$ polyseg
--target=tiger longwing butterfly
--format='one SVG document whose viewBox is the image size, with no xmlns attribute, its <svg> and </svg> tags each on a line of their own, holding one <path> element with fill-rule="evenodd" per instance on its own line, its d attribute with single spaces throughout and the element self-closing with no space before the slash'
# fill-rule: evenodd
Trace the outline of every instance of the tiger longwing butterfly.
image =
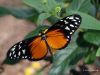
<svg viewBox="0 0 100 75">
<path fill-rule="evenodd" d="M 45 58 L 48 52 L 52 55 L 53 51 L 60 49 L 62 49 L 66 47 L 69 43 L 71 39 L 71 35 L 77 30 L 81 23 L 81 19 L 80 15 L 74 14 L 72 15 L 70 15 L 60 20 L 56 23 L 47 29 L 44 29 L 46 30 L 40 32 L 37 36 L 26 39 L 17 43 L 9 49 L 8 54 L 7 52 L 7 57 L 11 58 L 9 59 L 17 60 L 26 59 L 36 61 L 34 60 L 39 60 Z"/>
</svg>

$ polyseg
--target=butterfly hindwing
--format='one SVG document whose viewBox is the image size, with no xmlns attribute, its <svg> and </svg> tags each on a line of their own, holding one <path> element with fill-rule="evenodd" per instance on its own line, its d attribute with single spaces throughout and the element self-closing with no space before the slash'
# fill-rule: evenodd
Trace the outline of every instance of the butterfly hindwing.
<svg viewBox="0 0 100 75">
<path fill-rule="evenodd" d="M 7 56 L 11 59 L 17 60 L 18 58 L 18 60 L 23 59 L 27 59 L 31 58 L 29 51 L 29 49 L 28 44 L 33 40 L 31 39 L 28 39 L 21 41 L 12 46 L 9 50 L 7 54 Z"/>
<path fill-rule="evenodd" d="M 47 47 L 43 39 L 42 41 L 40 36 L 36 36 L 36 37 L 29 38 L 19 42 L 12 46 L 9 50 L 7 54 L 7 55 L 10 59 L 15 60 L 27 59 L 36 61 L 37 60 L 43 59 L 46 55 L 48 51 Z"/>
<path fill-rule="evenodd" d="M 52 49 L 57 49 L 55 50 L 61 49 L 65 47 L 67 47 L 65 46 L 69 43 L 70 39 L 70 36 L 68 39 L 67 37 L 64 33 L 64 31 L 60 29 L 55 29 L 50 31 L 46 34 L 47 36 L 47 41 L 49 45 Z"/>
</svg>

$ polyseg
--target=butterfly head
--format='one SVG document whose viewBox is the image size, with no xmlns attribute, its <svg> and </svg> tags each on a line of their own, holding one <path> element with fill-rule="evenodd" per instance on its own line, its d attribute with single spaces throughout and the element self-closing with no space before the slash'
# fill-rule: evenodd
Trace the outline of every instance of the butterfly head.
<svg viewBox="0 0 100 75">
<path fill-rule="evenodd" d="M 46 30 L 39 31 L 41 32 L 37 35 L 41 36 L 41 39 L 44 40 L 46 39 L 46 35 L 45 35 L 48 30 L 49 29 L 44 29 Z"/>
</svg>

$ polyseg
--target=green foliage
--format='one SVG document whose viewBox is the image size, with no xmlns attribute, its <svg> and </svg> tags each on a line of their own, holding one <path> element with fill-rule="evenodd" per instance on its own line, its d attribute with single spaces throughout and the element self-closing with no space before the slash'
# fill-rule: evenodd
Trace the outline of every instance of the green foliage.
<svg viewBox="0 0 100 75">
<path fill-rule="evenodd" d="M 99 46 L 100 44 L 100 31 L 87 31 L 84 36 L 84 39 L 88 42 Z"/>
<path fill-rule="evenodd" d="M 0 16 L 9 15 L 7 14 L 11 15 L 15 16 L 15 17 L 23 19 L 28 18 L 32 16 L 36 15 L 36 11 L 34 9 L 28 8 L 22 8 L 8 7 L 0 7 Z"/>
<path fill-rule="evenodd" d="M 90 0 L 85 1 L 87 0 L 76 0 L 78 1 L 73 0 L 73 1 L 70 5 L 66 11 L 67 14 L 77 14 L 81 15 L 82 19 L 82 21 L 81 28 L 88 29 L 100 30 L 100 22 L 93 17 L 85 13 L 89 13 L 89 9 L 92 5 L 91 6 Z"/>
<path fill-rule="evenodd" d="M 31 32 L 27 35 L 26 34 L 25 39 L 27 39 L 31 37 L 37 36 L 40 32 L 48 28 L 50 26 L 43 25 L 45 26 L 40 26 Z"/>
<path fill-rule="evenodd" d="M 100 47 L 99 47 L 96 53 L 96 56 L 99 57 L 100 57 Z"/>
<path fill-rule="evenodd" d="M 49 73 L 49 75 L 62 75 L 60 74 L 65 75 L 67 74 L 67 70 L 73 65 L 77 63 L 79 60 L 85 56 L 88 50 L 87 49 L 87 48 L 78 47 L 77 43 L 76 45 L 77 34 L 76 34 L 72 37 L 74 37 L 71 42 L 68 46 L 69 47 L 67 47 L 64 49 L 55 54 L 54 58 L 54 62 L 52 67 Z"/>
<path fill-rule="evenodd" d="M 84 59 L 85 63 L 88 64 L 94 63 L 94 62 L 96 59 L 96 57 L 100 57 L 100 22 L 97 18 L 98 10 L 100 7 L 98 4 L 99 3 L 92 2 L 91 4 L 91 0 L 28 0 L 23 0 L 24 3 L 30 7 L 28 8 L 22 8 L 0 7 L 0 16 L 2 16 L 10 14 L 18 18 L 20 18 L 30 20 L 35 23 L 36 23 L 38 27 L 26 36 L 25 39 L 28 38 L 36 36 L 40 31 L 45 29 L 49 27 L 48 26 L 42 25 L 44 20 L 49 20 L 52 24 L 62 17 L 64 17 L 71 14 L 79 14 L 82 18 L 82 23 L 78 31 L 72 37 L 71 43 L 66 48 L 59 51 L 54 55 L 54 58 L 51 70 L 50 69 L 49 75 L 67 75 L 67 71 L 76 64 L 79 60 Z M 92 0 L 92 1 L 96 1 L 94 0 Z M 40 26 L 41 25 L 43 26 Z"/>
<path fill-rule="evenodd" d="M 87 14 L 77 11 L 69 11 L 71 15 L 72 14 L 77 14 L 81 15 L 82 19 L 82 21 L 81 28 L 86 29 L 99 30 L 100 30 L 100 22 L 91 16 Z"/>
<path fill-rule="evenodd" d="M 73 0 L 69 7 L 66 9 L 69 10 L 79 11 L 83 12 L 88 13 L 91 6 L 90 0 L 85 1 L 87 0 L 75 0 L 77 1 Z"/>
<path fill-rule="evenodd" d="M 85 63 L 88 64 L 92 64 L 94 61 L 96 57 L 96 52 L 94 51 L 90 51 L 88 55 L 85 59 Z"/>
<path fill-rule="evenodd" d="M 52 15 L 47 13 L 44 13 L 40 14 L 38 19 L 37 24 L 42 24 L 43 20 L 44 20 L 51 16 Z"/>
</svg>

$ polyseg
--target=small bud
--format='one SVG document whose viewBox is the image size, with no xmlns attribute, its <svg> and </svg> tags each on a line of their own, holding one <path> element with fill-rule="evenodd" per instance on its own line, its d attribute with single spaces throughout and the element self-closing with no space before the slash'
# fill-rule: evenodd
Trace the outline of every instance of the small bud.
<svg viewBox="0 0 100 75">
<path fill-rule="evenodd" d="M 46 4 L 47 2 L 47 0 L 43 0 L 43 4 Z"/>
<path fill-rule="evenodd" d="M 58 5 L 55 9 L 56 12 L 60 12 L 61 11 L 61 7 L 59 6 Z"/>
</svg>

